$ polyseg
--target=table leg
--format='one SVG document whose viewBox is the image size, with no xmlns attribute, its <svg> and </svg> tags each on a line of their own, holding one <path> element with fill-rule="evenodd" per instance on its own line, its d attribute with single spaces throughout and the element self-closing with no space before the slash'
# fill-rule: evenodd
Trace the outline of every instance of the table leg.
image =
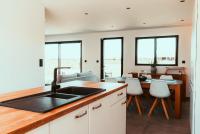
<svg viewBox="0 0 200 134">
<path fill-rule="evenodd" d="M 179 118 L 177 119 L 181 118 L 181 104 L 182 106 L 181 101 L 181 90 L 180 85 L 176 85 L 175 88 L 175 118 Z"/>
</svg>

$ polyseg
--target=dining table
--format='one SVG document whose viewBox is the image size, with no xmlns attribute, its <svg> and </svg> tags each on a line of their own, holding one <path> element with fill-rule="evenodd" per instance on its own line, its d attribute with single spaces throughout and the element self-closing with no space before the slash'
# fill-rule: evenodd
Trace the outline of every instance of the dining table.
<svg viewBox="0 0 200 134">
<path fill-rule="evenodd" d="M 175 118 L 179 119 L 181 118 L 182 110 L 181 112 L 182 107 L 182 103 L 181 94 L 182 90 L 181 89 L 181 84 L 184 83 L 180 80 L 164 80 L 167 84 L 170 90 L 174 91 L 175 96 L 174 101 L 174 102 Z M 144 81 L 140 81 L 141 85 L 141 86 L 143 89 L 144 90 L 148 90 L 150 89 L 151 81 L 155 79 L 147 79 Z M 126 79 L 127 78 L 121 77 L 119 78 L 117 78 L 117 82 L 122 83 L 124 83 Z"/>
</svg>

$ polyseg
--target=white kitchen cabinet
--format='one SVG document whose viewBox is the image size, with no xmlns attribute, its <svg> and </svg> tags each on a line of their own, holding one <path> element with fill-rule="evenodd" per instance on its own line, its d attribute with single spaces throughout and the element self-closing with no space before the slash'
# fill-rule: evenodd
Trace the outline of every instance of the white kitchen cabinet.
<svg viewBox="0 0 200 134">
<path fill-rule="evenodd" d="M 49 134 L 49 124 L 46 124 L 42 126 L 30 131 L 31 132 L 25 133 L 28 134 Z"/>
<path fill-rule="evenodd" d="M 89 107 L 89 134 L 111 134 L 110 132 L 110 128 L 108 123 L 109 117 L 109 100 L 110 96 L 106 97 L 90 104 Z"/>
<path fill-rule="evenodd" d="M 110 107 L 110 126 L 112 129 L 111 134 L 126 134 L 126 98 L 123 99 L 114 104 Z"/>
<path fill-rule="evenodd" d="M 126 134 L 126 90 L 125 88 L 123 89 L 118 91 L 102 99 L 92 103 L 89 106 L 89 134 Z"/>
<path fill-rule="evenodd" d="M 123 89 L 122 89 L 108 96 L 109 98 L 110 96 L 110 104 L 112 105 L 116 103 L 120 100 L 126 98 L 126 93 L 127 95 L 126 88 L 125 88 Z"/>
<path fill-rule="evenodd" d="M 85 106 L 77 110 L 75 110 L 75 111 L 57 119 L 51 122 L 50 123 L 50 134 L 88 134 L 89 132 L 89 119 L 88 110 L 88 106 Z"/>
</svg>

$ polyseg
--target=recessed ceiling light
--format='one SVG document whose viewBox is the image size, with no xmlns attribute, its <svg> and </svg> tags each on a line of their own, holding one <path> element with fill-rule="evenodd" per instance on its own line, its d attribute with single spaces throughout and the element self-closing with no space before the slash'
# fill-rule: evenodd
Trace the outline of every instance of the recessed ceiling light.
<svg viewBox="0 0 200 134">
<path fill-rule="evenodd" d="M 144 26 L 146 23 L 147 22 L 143 22 Z"/>
<path fill-rule="evenodd" d="M 180 0 L 180 2 L 185 2 L 185 0 Z"/>
<path fill-rule="evenodd" d="M 128 7 L 125 9 L 129 10 L 132 8 Z"/>
<path fill-rule="evenodd" d="M 88 15 L 88 13 L 86 12 L 83 14 Z"/>
</svg>

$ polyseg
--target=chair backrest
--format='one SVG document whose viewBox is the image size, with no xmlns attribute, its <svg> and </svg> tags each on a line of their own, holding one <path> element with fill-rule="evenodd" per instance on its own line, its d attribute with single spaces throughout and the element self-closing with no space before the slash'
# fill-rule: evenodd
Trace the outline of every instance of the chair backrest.
<svg viewBox="0 0 200 134">
<path fill-rule="evenodd" d="M 171 75 L 162 75 L 161 74 L 160 79 L 165 80 L 173 80 L 173 76 Z"/>
<path fill-rule="evenodd" d="M 161 98 L 165 98 L 170 96 L 170 92 L 167 84 L 166 81 L 162 80 L 152 80 L 151 83 L 150 90 L 150 94 L 155 97 Z"/>
<path fill-rule="evenodd" d="M 147 79 L 152 79 L 151 75 L 145 74 L 143 74 L 141 75 L 147 77 Z"/>
<path fill-rule="evenodd" d="M 138 95 L 143 94 L 143 90 L 142 90 L 140 82 L 138 78 L 127 78 L 126 81 L 127 84 L 128 82 L 127 93 L 133 95 Z"/>
</svg>

